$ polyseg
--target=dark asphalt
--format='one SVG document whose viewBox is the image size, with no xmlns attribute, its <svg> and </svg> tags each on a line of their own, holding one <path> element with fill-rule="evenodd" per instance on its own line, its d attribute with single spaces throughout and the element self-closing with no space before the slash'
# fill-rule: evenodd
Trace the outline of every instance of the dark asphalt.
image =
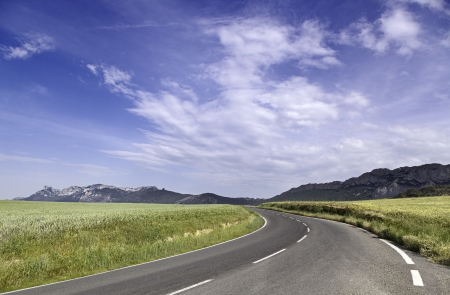
<svg viewBox="0 0 450 295">
<path fill-rule="evenodd" d="M 417 254 L 405 251 L 416 264 L 408 265 L 398 253 L 373 235 L 351 226 L 334 222 L 256 209 L 267 221 L 267 225 L 262 229 L 245 237 L 209 248 L 162 260 L 92 276 L 31 289 L 13 292 L 15 294 L 146 294 L 169 294 L 208 280 L 211 281 L 176 294 L 350 294 L 450 294 L 450 269 L 429 263 Z M 423 280 L 424 286 L 414 286 L 411 275 L 411 270 L 418 270 Z M 258 263 L 254 262 L 283 249 L 287 250 Z M 302 242 L 296 242 L 306 235 Z"/>
</svg>

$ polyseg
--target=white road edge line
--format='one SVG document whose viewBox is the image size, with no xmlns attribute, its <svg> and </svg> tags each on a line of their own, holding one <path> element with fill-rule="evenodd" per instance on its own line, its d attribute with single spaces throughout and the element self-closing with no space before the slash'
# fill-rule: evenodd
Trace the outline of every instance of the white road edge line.
<svg viewBox="0 0 450 295">
<path fill-rule="evenodd" d="M 372 234 L 372 233 L 362 228 L 357 228 L 364 232 L 368 234 Z"/>
<path fill-rule="evenodd" d="M 166 295 L 172 295 L 180 293 L 185 291 L 199 286 L 207 283 L 213 280 L 211 279 L 209 280 L 207 280 L 193 285 L 179 290 L 168 294 Z"/>
<path fill-rule="evenodd" d="M 402 250 L 389 242 L 383 239 L 379 239 L 388 245 L 400 254 L 407 264 L 415 264 L 411 258 Z"/>
<path fill-rule="evenodd" d="M 254 262 L 253 263 L 255 264 L 265 260 L 274 256 L 286 250 L 287 249 L 283 249 L 279 251 L 272 254 L 261 259 Z"/>
<path fill-rule="evenodd" d="M 424 286 L 423 281 L 418 270 L 411 270 L 412 279 L 413 281 L 413 285 L 418 286 Z"/>
<path fill-rule="evenodd" d="M 106 271 L 94 274 L 76 278 L 66 280 L 47 284 L 36 286 L 25 288 L 7 292 L 1 293 L 2 294 L 10 294 L 26 290 L 35 289 L 47 286 L 54 285 L 70 281 L 73 281 L 83 279 L 90 277 L 104 274 L 138 266 L 152 263 L 184 255 L 210 248 L 240 239 L 257 232 L 264 228 L 268 222 L 263 216 L 259 215 L 260 217 L 264 219 L 264 225 L 258 229 L 252 232 L 242 236 L 226 241 L 213 245 L 203 248 L 195 250 L 166 257 L 151 261 L 128 266 L 108 271 Z"/>
<path fill-rule="evenodd" d="M 307 236 L 306 234 L 304 237 L 303 237 L 299 240 L 296 242 L 298 243 L 305 239 Z"/>
</svg>

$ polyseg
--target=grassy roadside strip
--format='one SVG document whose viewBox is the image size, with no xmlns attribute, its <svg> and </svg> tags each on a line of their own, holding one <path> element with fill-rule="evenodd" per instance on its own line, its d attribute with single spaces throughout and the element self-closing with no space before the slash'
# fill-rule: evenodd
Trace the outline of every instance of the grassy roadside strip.
<svg viewBox="0 0 450 295">
<path fill-rule="evenodd" d="M 382 238 L 390 240 L 402 245 L 407 249 L 420 253 L 431 261 L 440 264 L 450 266 L 450 196 L 440 197 L 410 198 L 400 199 L 388 199 L 365 201 L 343 202 L 283 202 L 263 203 L 258 207 L 263 208 L 307 216 L 339 221 L 363 228 L 377 235 Z"/>
<path fill-rule="evenodd" d="M 64 280 L 92 274 L 149 261 L 202 248 L 241 236 L 251 232 L 262 226 L 265 221 L 257 214 L 243 207 L 226 205 L 181 205 L 64 203 L 0 201 L 0 292 L 4 292 Z"/>
</svg>

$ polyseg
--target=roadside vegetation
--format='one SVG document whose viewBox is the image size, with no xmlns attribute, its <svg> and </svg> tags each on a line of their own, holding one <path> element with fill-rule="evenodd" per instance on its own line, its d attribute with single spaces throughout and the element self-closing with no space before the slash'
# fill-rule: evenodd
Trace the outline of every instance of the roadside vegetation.
<svg viewBox="0 0 450 295">
<path fill-rule="evenodd" d="M 433 262 L 450 266 L 450 195 L 441 197 L 408 198 L 396 199 L 385 199 L 365 201 L 335 202 L 283 202 L 263 203 L 258 207 L 303 215 L 327 219 L 348 223 L 365 229 L 376 234 L 382 238 L 390 240 L 402 245 L 407 249 L 418 252 L 427 257 Z"/>
<path fill-rule="evenodd" d="M 239 206 L 223 205 L 168 205 L 144 204 L 64 203 L 9 201 L 0 201 L 0 292 L 8 291 L 87 275 L 153 260 L 205 247 L 249 233 L 262 226 L 264 221 L 257 214 Z"/>
<path fill-rule="evenodd" d="M 443 185 L 434 185 L 436 186 L 423 187 L 425 188 L 417 189 L 409 189 L 401 193 L 394 198 L 413 198 L 417 197 L 438 196 L 450 196 L 450 185 L 445 186 Z"/>
</svg>

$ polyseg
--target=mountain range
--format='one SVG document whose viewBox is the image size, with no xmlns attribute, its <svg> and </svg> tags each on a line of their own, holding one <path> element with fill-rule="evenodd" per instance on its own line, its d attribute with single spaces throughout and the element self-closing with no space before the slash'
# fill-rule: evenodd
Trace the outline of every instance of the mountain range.
<svg viewBox="0 0 450 295">
<path fill-rule="evenodd" d="M 123 188 L 107 185 L 97 184 L 84 187 L 74 186 L 60 190 L 48 186 L 28 197 L 20 200 L 34 201 L 79 202 L 116 202 L 139 203 L 182 204 L 223 204 L 246 205 L 257 205 L 263 202 L 288 201 L 338 201 L 392 198 L 409 189 L 419 189 L 439 185 L 450 185 L 450 165 L 432 164 L 426 164 L 421 166 L 403 167 L 392 170 L 384 168 L 372 170 L 361 175 L 344 181 L 335 181 L 327 183 L 310 183 L 289 190 L 269 199 L 247 198 L 232 198 L 220 196 L 212 193 L 206 193 L 198 195 L 184 194 L 158 188 L 154 186 L 148 186 L 136 188 Z"/>
<path fill-rule="evenodd" d="M 60 190 L 52 188 L 51 186 L 46 186 L 41 190 L 26 198 L 20 199 L 27 201 L 42 201 L 65 202 L 99 202 L 144 203 L 175 204 L 223 204 L 246 205 L 255 205 L 261 203 L 263 199 L 243 198 L 232 198 L 224 197 L 211 193 L 206 193 L 198 195 L 183 194 L 163 189 L 159 189 L 154 186 L 148 186 L 136 188 L 122 188 L 109 185 L 95 184 L 86 187 L 74 186 Z"/>
</svg>

